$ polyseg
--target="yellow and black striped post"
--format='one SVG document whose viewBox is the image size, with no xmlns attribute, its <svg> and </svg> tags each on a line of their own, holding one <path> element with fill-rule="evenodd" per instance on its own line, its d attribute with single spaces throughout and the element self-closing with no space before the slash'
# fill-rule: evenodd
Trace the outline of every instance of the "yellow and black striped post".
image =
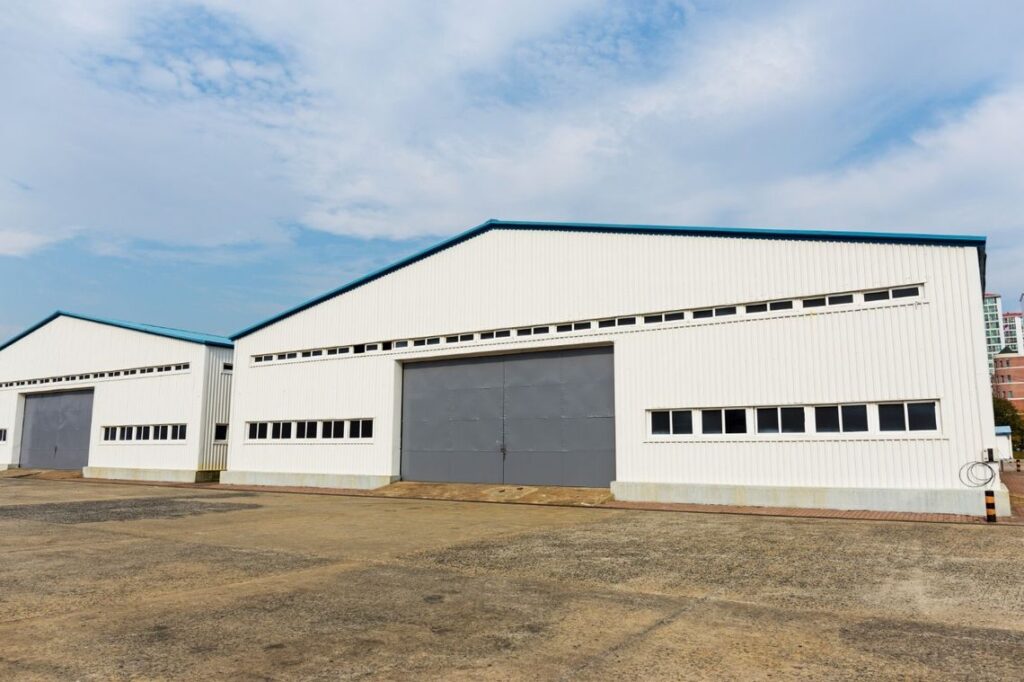
<svg viewBox="0 0 1024 682">
<path fill-rule="evenodd" d="M 995 491 L 988 490 L 984 491 L 985 497 L 986 521 L 990 523 L 995 523 L 997 519 L 996 514 L 996 508 L 994 492 Z"/>
</svg>

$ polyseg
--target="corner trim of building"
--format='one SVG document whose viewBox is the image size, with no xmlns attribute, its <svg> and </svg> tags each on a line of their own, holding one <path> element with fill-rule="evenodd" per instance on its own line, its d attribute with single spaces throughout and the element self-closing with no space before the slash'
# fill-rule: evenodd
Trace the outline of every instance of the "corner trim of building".
<svg viewBox="0 0 1024 682">
<path fill-rule="evenodd" d="M 382 487 L 398 480 L 398 476 L 376 475 L 327 474 L 246 471 L 229 470 L 221 472 L 220 483 L 231 485 L 253 485 L 361 489 L 373 489 Z"/>
<path fill-rule="evenodd" d="M 769 507 L 810 508 L 902 512 L 934 513 L 985 516 L 984 490 L 980 489 L 833 488 L 827 487 L 765 486 L 612 481 L 611 490 L 616 500 L 650 502 Z M 1008 489 L 1000 483 L 995 492 L 998 516 L 1011 516 Z"/>
<path fill-rule="evenodd" d="M 83 478 L 143 481 L 180 482 L 192 483 L 217 481 L 217 471 L 206 471 L 167 469 L 130 468 L 98 467 L 88 466 L 83 468 L 82 472 Z"/>
</svg>

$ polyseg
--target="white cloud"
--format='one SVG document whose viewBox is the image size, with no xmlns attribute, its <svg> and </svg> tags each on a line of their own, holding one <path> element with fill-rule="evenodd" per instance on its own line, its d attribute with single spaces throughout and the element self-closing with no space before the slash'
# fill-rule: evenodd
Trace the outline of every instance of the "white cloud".
<svg viewBox="0 0 1024 682">
<path fill-rule="evenodd" d="M 987 2 L 984 13 L 965 3 L 905 2 L 676 3 L 666 0 L 626 5 L 598 0 L 500 2 L 238 3 L 210 0 L 196 4 L 60 3 L 5 7 L 0 18 L 0 78 L 14 104 L 0 112 L 0 226 L 17 226 L 19 254 L 64 237 L 71 226 L 95 242 L 132 250 L 133 239 L 177 248 L 284 243 L 291 223 L 345 235 L 401 237 L 452 232 L 489 217 L 989 232 L 992 279 L 1011 287 L 1007 257 L 1024 249 L 1018 206 L 1024 187 L 1021 132 L 1024 16 L 1016 2 Z M 33 190 L 3 190 L 5 180 Z"/>
</svg>

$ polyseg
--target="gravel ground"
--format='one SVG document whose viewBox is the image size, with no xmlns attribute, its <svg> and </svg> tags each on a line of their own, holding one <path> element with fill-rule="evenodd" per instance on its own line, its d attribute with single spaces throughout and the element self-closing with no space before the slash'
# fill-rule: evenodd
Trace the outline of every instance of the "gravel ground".
<svg viewBox="0 0 1024 682">
<path fill-rule="evenodd" d="M 927 679 L 1018 680 L 1024 678 L 1024 528 L 776 518 L 264 493 L 239 493 L 58 481 L 0 479 L 0 679 L 591 679 L 617 677 L 660 679 Z"/>
</svg>

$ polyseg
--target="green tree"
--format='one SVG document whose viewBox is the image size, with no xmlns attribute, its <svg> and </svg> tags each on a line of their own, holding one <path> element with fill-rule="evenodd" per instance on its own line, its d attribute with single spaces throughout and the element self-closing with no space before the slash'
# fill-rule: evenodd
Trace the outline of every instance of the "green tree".
<svg viewBox="0 0 1024 682">
<path fill-rule="evenodd" d="M 1012 437 L 1013 447 L 1015 451 L 1020 451 L 1024 450 L 1024 419 L 1009 400 L 997 397 L 993 397 L 993 407 L 995 419 L 995 425 L 1000 426 L 1009 426 L 1012 431 Z"/>
</svg>

